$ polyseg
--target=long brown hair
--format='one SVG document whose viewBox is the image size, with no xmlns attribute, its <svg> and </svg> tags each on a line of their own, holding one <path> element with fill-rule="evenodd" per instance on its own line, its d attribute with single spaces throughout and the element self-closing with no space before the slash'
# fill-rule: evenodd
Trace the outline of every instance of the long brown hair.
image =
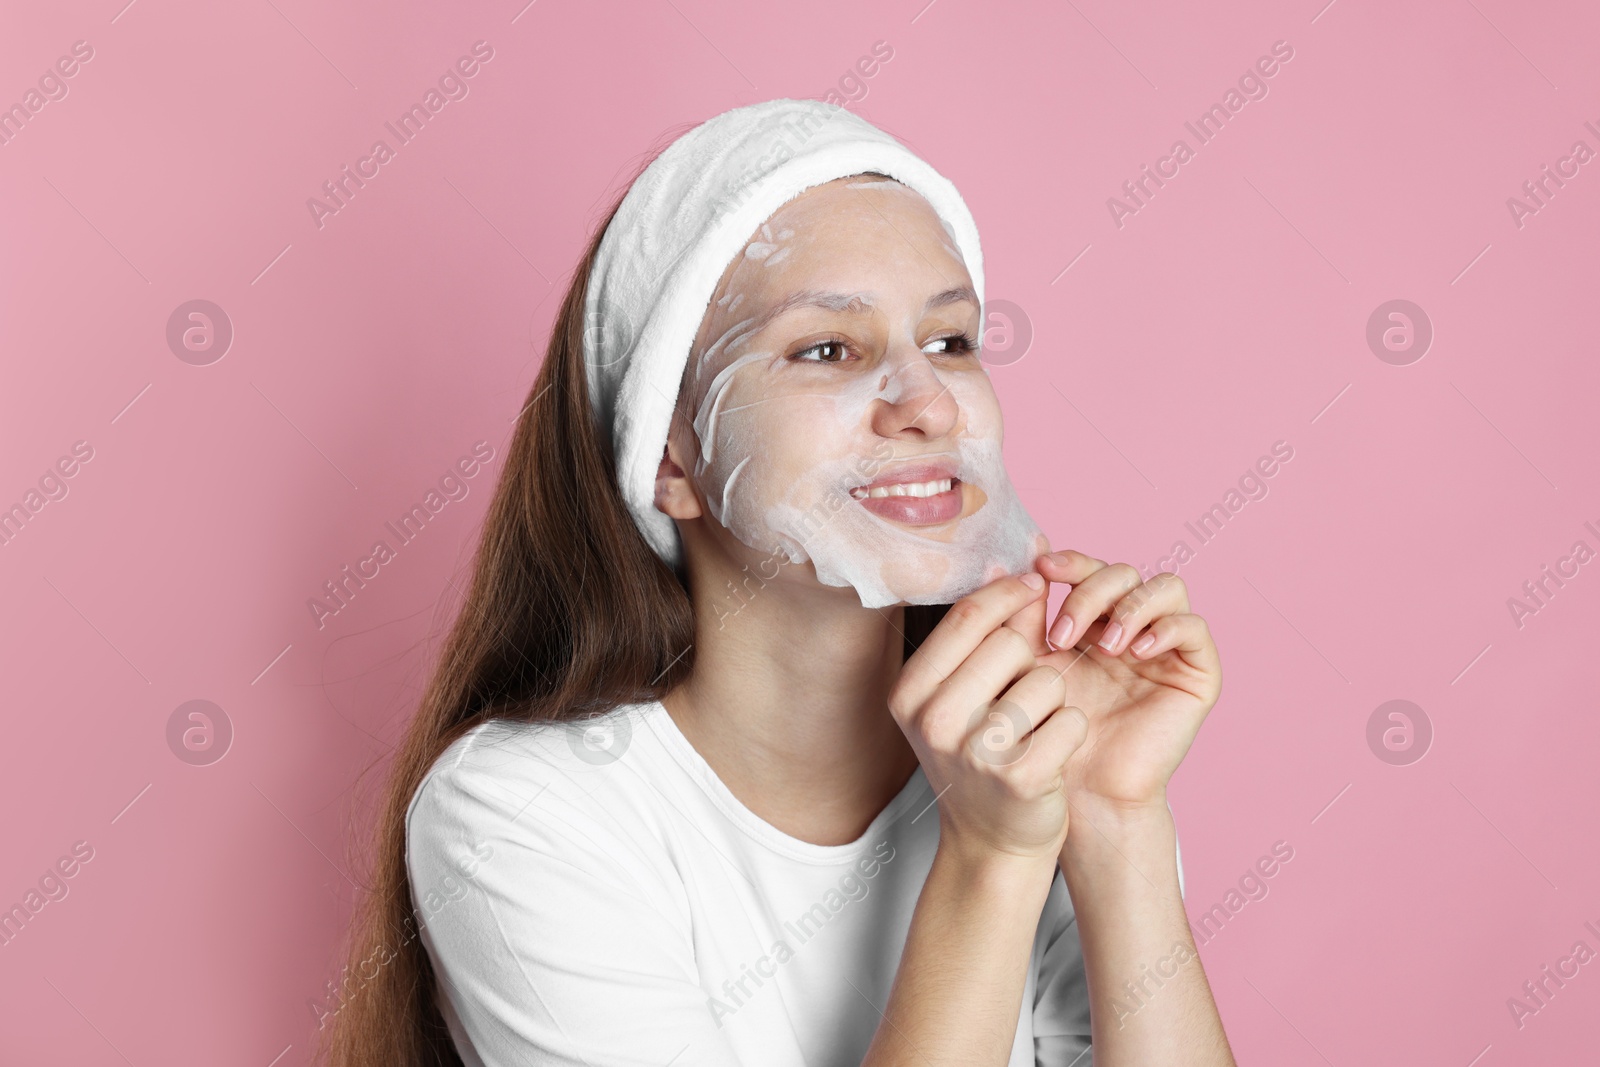
<svg viewBox="0 0 1600 1067">
<path fill-rule="evenodd" d="M 662 697 L 693 670 L 694 609 L 681 576 L 655 555 L 632 520 L 617 487 L 609 436 L 598 426 L 590 405 L 582 348 L 587 280 L 603 236 L 621 203 L 620 196 L 595 232 L 573 275 L 550 334 L 546 355 L 516 426 L 474 558 L 470 586 L 406 736 L 397 750 L 377 824 L 369 887 L 352 924 L 345 978 L 330 985 L 331 1002 L 320 1008 L 323 1058 L 333 1067 L 461 1067 L 437 1001 L 434 969 L 417 933 L 405 860 L 405 811 L 430 767 L 451 743 L 478 724 L 495 719 L 526 721 L 571 720 Z M 905 655 L 910 654 L 945 612 L 943 607 L 908 607 L 905 612 Z"/>
</svg>

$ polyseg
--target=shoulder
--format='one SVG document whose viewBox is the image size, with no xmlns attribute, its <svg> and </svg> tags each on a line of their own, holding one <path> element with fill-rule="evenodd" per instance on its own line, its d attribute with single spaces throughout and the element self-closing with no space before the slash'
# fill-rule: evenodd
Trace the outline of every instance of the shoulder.
<svg viewBox="0 0 1600 1067">
<path fill-rule="evenodd" d="M 457 738 L 437 755 L 421 779 L 408 807 L 408 821 L 421 809 L 445 799 L 446 795 L 463 791 L 487 795 L 538 782 L 558 755 L 551 744 L 562 739 L 561 724 L 492 720 L 475 726 Z"/>
<path fill-rule="evenodd" d="M 654 781 L 670 770 L 652 748 L 649 731 L 641 728 L 645 708 L 625 705 L 602 717 L 574 722 L 537 722 L 494 720 L 477 725 L 450 744 L 431 764 L 410 799 L 405 816 L 407 861 L 420 882 L 458 869 L 467 874 L 489 855 L 505 850 L 612 869 L 661 866 Z"/>
<path fill-rule="evenodd" d="M 487 1064 L 661 1062 L 647 1046 L 725 1040 L 713 1029 L 696 976 L 694 929 L 687 888 L 668 848 L 658 791 L 674 769 L 651 744 L 653 734 L 623 708 L 601 718 L 575 723 L 494 721 L 476 726 L 450 744 L 428 767 L 406 808 L 406 862 L 412 906 L 422 939 L 459 1026 L 457 1046 L 477 1053 L 466 1059 Z M 618 1026 L 623 1016 L 639 1025 Z"/>
<path fill-rule="evenodd" d="M 515 818 L 543 794 L 554 789 L 559 795 L 577 791 L 601 804 L 627 792 L 651 761 L 650 754 L 634 749 L 643 709 L 625 705 L 601 717 L 571 722 L 535 722 L 499 719 L 479 724 L 456 739 L 434 759 L 410 799 L 406 815 L 408 830 L 434 819 Z"/>
</svg>

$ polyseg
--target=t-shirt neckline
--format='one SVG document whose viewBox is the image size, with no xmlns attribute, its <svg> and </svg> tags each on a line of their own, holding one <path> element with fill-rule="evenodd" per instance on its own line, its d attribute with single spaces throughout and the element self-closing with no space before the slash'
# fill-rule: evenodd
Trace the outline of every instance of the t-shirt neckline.
<svg viewBox="0 0 1600 1067">
<path fill-rule="evenodd" d="M 906 783 L 855 841 L 837 845 L 820 845 L 793 837 L 764 820 L 737 798 L 683 733 L 659 699 L 641 705 L 644 720 L 666 749 L 724 815 L 750 837 L 771 850 L 794 860 L 819 865 L 831 865 L 851 862 L 882 839 L 887 828 L 907 812 L 911 804 L 929 790 L 922 767 L 918 766 Z"/>
</svg>

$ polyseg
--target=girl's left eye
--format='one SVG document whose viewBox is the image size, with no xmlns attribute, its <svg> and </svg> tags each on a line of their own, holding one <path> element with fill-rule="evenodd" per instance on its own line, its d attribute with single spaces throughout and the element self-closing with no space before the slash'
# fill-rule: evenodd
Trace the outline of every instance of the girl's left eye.
<svg viewBox="0 0 1600 1067">
<path fill-rule="evenodd" d="M 964 334 L 958 334 L 935 339 L 929 342 L 930 345 L 942 342 L 949 344 L 944 352 L 938 354 L 955 355 L 962 355 L 976 352 L 979 348 L 978 342 L 974 337 Z"/>
</svg>

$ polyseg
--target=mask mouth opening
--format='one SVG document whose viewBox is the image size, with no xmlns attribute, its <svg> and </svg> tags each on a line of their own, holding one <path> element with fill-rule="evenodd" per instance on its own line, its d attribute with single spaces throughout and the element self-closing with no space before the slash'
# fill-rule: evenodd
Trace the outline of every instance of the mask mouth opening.
<svg viewBox="0 0 1600 1067">
<path fill-rule="evenodd" d="M 892 476 L 877 483 L 852 490 L 851 496 L 861 508 L 878 519 L 905 526 L 920 527 L 944 526 L 959 521 L 967 507 L 967 495 L 960 480 L 952 474 L 944 477 L 913 473 Z"/>
<path fill-rule="evenodd" d="M 858 486 L 851 489 L 849 494 L 856 500 L 900 498 L 924 499 L 958 490 L 963 483 L 952 474 L 939 478 L 913 479 L 897 478 L 890 482 Z"/>
<path fill-rule="evenodd" d="M 926 497 L 938 492 L 948 491 L 961 483 L 957 475 L 961 465 L 953 455 L 946 453 L 930 453 L 907 457 L 898 462 L 879 467 L 874 471 L 858 469 L 859 475 L 876 474 L 873 480 L 850 487 L 849 492 L 854 499 L 881 498 L 896 496 Z"/>
</svg>

